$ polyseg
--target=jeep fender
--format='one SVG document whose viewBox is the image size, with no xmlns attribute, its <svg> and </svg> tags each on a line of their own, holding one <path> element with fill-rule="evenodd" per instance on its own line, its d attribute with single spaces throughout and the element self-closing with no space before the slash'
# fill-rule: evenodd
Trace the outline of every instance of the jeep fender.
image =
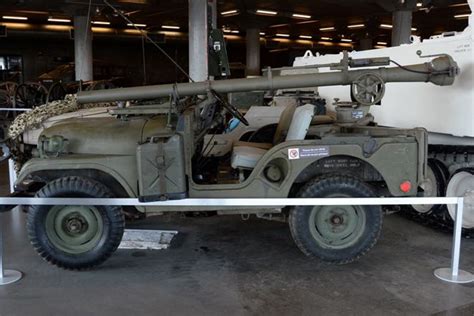
<svg viewBox="0 0 474 316">
<path fill-rule="evenodd" d="M 129 197 L 137 197 L 137 176 L 135 156 L 109 156 L 79 157 L 66 157 L 43 159 L 35 158 L 28 161 L 22 168 L 18 176 L 15 186 L 19 186 L 27 180 L 34 179 L 36 175 L 41 175 L 48 179 L 48 172 L 50 172 L 52 177 L 58 177 L 54 175 L 59 171 L 60 176 L 71 175 L 79 175 L 86 170 L 96 170 L 113 178 L 122 188 Z M 122 167 L 125 165 L 129 166 L 126 168 Z"/>
</svg>

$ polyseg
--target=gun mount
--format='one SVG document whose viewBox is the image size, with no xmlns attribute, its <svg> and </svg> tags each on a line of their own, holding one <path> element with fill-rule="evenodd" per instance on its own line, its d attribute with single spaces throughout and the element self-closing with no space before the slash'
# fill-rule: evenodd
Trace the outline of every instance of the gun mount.
<svg viewBox="0 0 474 316">
<path fill-rule="evenodd" d="M 220 93 L 241 92 L 261 90 L 266 91 L 270 90 L 340 85 L 350 85 L 356 83 L 358 87 L 357 95 L 366 103 L 380 98 L 380 85 L 390 82 L 430 82 L 437 85 L 451 85 L 458 72 L 457 64 L 450 56 L 446 55 L 438 57 L 429 62 L 414 65 L 385 68 L 349 70 L 353 68 L 379 66 L 388 64 L 389 58 L 350 59 L 346 53 L 340 63 L 331 64 L 331 69 L 341 70 L 337 72 L 279 76 L 273 76 L 270 70 L 266 77 L 237 79 L 157 85 L 112 89 L 100 91 L 85 91 L 78 93 L 78 103 L 107 102 L 152 99 L 169 96 L 175 94 L 181 96 L 203 95 L 212 90 Z M 313 67 L 319 67 L 328 65 L 316 65 Z"/>
</svg>

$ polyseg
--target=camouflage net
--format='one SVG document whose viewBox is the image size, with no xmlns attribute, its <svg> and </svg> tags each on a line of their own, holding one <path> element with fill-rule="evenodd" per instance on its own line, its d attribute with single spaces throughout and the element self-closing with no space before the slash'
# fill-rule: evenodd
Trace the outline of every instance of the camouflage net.
<svg viewBox="0 0 474 316">
<path fill-rule="evenodd" d="M 114 103 L 100 103 L 78 104 L 76 95 L 71 94 L 66 96 L 64 100 L 60 100 L 51 102 L 34 108 L 30 111 L 21 114 L 13 121 L 8 130 L 8 137 L 12 139 L 16 139 L 28 129 L 35 128 L 39 128 L 44 121 L 52 117 L 67 113 L 74 112 L 83 109 L 114 106 Z"/>
<path fill-rule="evenodd" d="M 20 136 L 27 130 L 30 129 L 40 128 L 43 122 L 52 117 L 67 113 L 69 113 L 84 109 L 115 106 L 115 103 L 100 103 L 78 104 L 76 95 L 71 94 L 66 96 L 64 100 L 54 101 L 34 108 L 30 111 L 18 115 L 8 128 L 8 139 L 6 143 L 10 150 L 11 155 L 15 163 L 15 171 L 18 173 L 24 162 L 31 158 L 31 153 L 23 148 Z"/>
</svg>

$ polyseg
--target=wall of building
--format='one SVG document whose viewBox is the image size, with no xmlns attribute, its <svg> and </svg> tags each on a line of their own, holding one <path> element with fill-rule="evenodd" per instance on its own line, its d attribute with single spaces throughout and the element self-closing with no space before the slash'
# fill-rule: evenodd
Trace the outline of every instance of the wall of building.
<svg viewBox="0 0 474 316">
<path fill-rule="evenodd" d="M 142 41 L 140 36 L 111 36 L 95 35 L 93 40 L 94 74 L 95 79 L 103 79 L 107 74 L 101 73 L 107 68 L 110 74 L 124 76 L 124 85 L 158 84 L 162 83 L 186 81 L 186 77 L 155 47 L 150 43 L 145 43 L 146 80 L 144 76 Z M 23 69 L 24 81 L 36 81 L 41 74 L 48 72 L 61 65 L 73 62 L 74 58 L 74 41 L 70 38 L 69 33 L 47 33 L 19 32 L 11 36 L 0 38 L 0 55 L 19 55 L 23 57 Z M 301 56 L 306 49 L 310 49 L 312 46 L 290 43 L 282 43 L 281 48 L 269 47 L 262 40 L 261 59 L 262 68 L 269 67 L 279 67 L 291 65 L 295 56 Z M 244 69 L 246 56 L 244 39 L 227 40 L 227 49 L 231 65 L 232 77 L 243 77 L 245 73 Z M 187 71 L 188 65 L 188 51 L 186 39 L 179 39 L 167 38 L 166 42 L 159 45 Z M 327 51 L 341 50 L 335 47 Z M 73 80 L 72 72 L 69 80 Z"/>
</svg>

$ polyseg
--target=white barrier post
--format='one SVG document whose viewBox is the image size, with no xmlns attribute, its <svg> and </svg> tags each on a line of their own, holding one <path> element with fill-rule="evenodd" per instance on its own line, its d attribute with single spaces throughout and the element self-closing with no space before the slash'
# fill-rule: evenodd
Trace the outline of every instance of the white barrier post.
<svg viewBox="0 0 474 316">
<path fill-rule="evenodd" d="M 13 160 L 14 159 L 9 159 L 8 162 L 9 173 L 9 177 L 10 193 L 13 193 L 14 191 L 14 186 L 17 179 L 17 177 L 15 169 L 15 164 Z"/>
<path fill-rule="evenodd" d="M 454 227 L 453 234 L 453 244 L 452 249 L 451 268 L 439 268 L 434 271 L 434 275 L 440 279 L 452 283 L 469 283 L 474 281 L 474 275 L 469 272 L 459 269 L 460 255 L 461 239 L 464 203 L 464 198 L 458 198 L 456 210 Z"/>
<path fill-rule="evenodd" d="M 22 275 L 22 273 L 16 270 L 10 270 L 8 269 L 4 270 L 3 265 L 3 231 L 2 233 L 3 227 L 3 218 L 4 214 L 0 213 L 0 286 L 10 284 L 15 282 L 21 279 Z"/>
</svg>

